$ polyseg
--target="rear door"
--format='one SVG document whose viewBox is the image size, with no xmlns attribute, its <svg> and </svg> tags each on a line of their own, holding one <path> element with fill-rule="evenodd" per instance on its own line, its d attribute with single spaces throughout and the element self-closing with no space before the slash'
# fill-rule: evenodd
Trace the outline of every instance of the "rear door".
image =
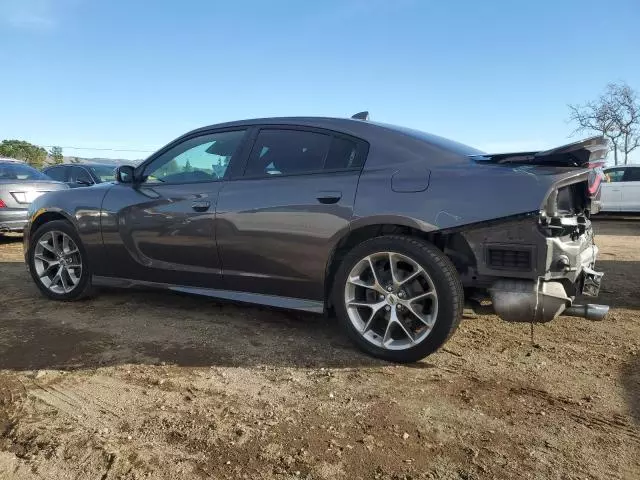
<svg viewBox="0 0 640 480">
<path fill-rule="evenodd" d="M 358 180 L 368 147 L 366 142 L 332 132 L 310 128 L 277 126 L 261 128 L 253 134 L 255 140 L 245 167 L 233 178 L 226 182 L 220 194 L 216 216 L 216 235 L 226 286 L 232 290 L 322 301 L 324 291 L 323 283 L 327 261 L 338 239 L 348 228 L 351 219 Z"/>
<path fill-rule="evenodd" d="M 630 212 L 640 212 L 640 167 L 627 167 L 625 173 L 623 180 L 620 184 L 621 188 L 621 201 L 620 210 Z"/>
<path fill-rule="evenodd" d="M 601 195 L 601 211 L 620 211 L 622 202 L 622 183 L 626 169 L 623 167 L 618 167 L 604 170 L 605 179 L 602 184 Z"/>
<path fill-rule="evenodd" d="M 198 134 L 181 140 L 165 149 L 138 169 L 142 182 L 135 184 L 117 184 L 106 194 L 103 204 L 102 230 L 104 243 L 112 270 L 109 275 L 142 281 L 209 288 L 219 288 L 221 280 L 221 271 L 214 233 L 215 210 L 219 192 L 231 161 L 241 151 L 246 130 L 237 128 Z"/>
</svg>

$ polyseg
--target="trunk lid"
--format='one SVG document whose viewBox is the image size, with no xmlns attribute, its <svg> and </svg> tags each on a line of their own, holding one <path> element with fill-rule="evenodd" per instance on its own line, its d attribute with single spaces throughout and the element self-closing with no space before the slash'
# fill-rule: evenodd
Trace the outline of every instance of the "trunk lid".
<svg viewBox="0 0 640 480">
<path fill-rule="evenodd" d="M 609 147 L 608 142 L 603 136 L 595 136 L 583 140 L 543 151 L 471 155 L 472 159 L 479 164 L 493 164 L 515 166 L 515 165 L 530 166 L 533 173 L 552 170 L 561 178 L 554 190 L 559 191 L 566 202 L 566 194 L 570 191 L 571 197 L 582 196 L 587 202 L 586 206 L 591 213 L 598 213 L 600 205 L 601 184 L 604 178 L 603 168 Z M 582 183 L 582 188 L 576 185 L 570 187 L 568 185 Z M 554 196 L 554 192 L 549 192 L 549 196 Z"/>
</svg>

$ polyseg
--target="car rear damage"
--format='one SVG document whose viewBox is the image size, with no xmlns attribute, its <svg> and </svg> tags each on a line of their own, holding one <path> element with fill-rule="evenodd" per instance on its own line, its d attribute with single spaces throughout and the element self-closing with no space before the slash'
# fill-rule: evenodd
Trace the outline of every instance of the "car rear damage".
<svg viewBox="0 0 640 480">
<path fill-rule="evenodd" d="M 473 159 L 479 163 L 497 164 L 523 169 L 534 175 L 553 175 L 554 181 L 541 202 L 539 211 L 526 213 L 511 218 L 482 224 L 459 232 L 473 254 L 473 263 L 457 262 L 463 282 L 471 297 L 480 300 L 488 296 L 496 313 L 504 320 L 515 322 L 547 322 L 562 314 L 601 320 L 608 311 L 608 306 L 576 303 L 579 297 L 594 297 L 598 295 L 603 274 L 594 269 L 598 252 L 589 215 L 598 210 L 601 178 L 600 168 L 607 151 L 607 141 L 597 137 L 545 152 L 536 152 L 477 156 Z"/>
</svg>

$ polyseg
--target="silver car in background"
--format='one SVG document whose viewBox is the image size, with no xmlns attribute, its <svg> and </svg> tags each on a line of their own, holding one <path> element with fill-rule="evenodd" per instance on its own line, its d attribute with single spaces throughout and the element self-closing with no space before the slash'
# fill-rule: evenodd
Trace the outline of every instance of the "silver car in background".
<svg viewBox="0 0 640 480">
<path fill-rule="evenodd" d="M 53 180 L 49 177 L 28 165 L 16 160 L 2 158 L 0 162 L 0 233 L 22 231 L 28 219 L 28 209 L 32 201 L 47 192 L 68 189 L 68 185 Z"/>
</svg>

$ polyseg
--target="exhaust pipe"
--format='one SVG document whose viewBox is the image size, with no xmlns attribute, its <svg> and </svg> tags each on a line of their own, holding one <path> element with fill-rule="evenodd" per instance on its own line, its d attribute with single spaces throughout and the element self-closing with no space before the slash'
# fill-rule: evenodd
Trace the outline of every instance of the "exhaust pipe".
<svg viewBox="0 0 640 480">
<path fill-rule="evenodd" d="M 584 305 L 574 305 L 565 309 L 563 313 L 569 316 L 579 317 L 595 321 L 602 321 L 608 312 L 610 307 L 606 305 L 590 304 L 586 304 Z"/>
</svg>

